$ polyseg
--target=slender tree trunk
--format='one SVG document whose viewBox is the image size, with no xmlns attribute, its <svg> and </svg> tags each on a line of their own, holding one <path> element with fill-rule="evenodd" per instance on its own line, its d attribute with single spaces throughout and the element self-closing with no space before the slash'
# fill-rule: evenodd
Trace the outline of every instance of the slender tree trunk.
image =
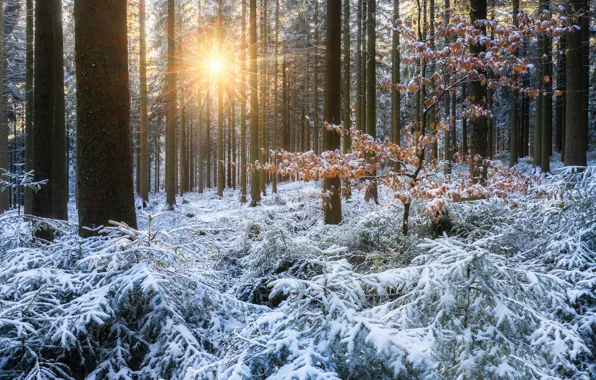
<svg viewBox="0 0 596 380">
<path fill-rule="evenodd" d="M 320 153 L 319 144 L 320 140 L 319 121 L 319 80 L 318 76 L 319 68 L 319 6 L 319 0 L 314 0 L 314 36 L 313 60 L 314 58 L 313 69 L 313 143 L 314 153 L 318 155 Z"/>
<path fill-rule="evenodd" d="M 289 152 L 291 149 L 291 144 L 289 118 L 289 90 L 287 70 L 287 63 L 285 60 L 282 64 L 282 93 L 283 91 L 282 100 L 282 104 L 283 109 L 282 118 L 283 129 L 282 134 L 282 146 L 284 151 Z"/>
<path fill-rule="evenodd" d="M 366 102 L 367 115 L 366 119 L 367 121 L 366 130 L 368 135 L 369 135 L 376 139 L 376 0 L 368 0 L 367 9 L 367 79 L 367 104 Z"/>
<path fill-rule="evenodd" d="M 272 148 L 276 153 L 279 147 L 278 141 L 279 119 L 279 90 L 278 86 L 279 66 L 279 18 L 280 17 L 279 12 L 280 7 L 279 0 L 276 0 L 275 17 L 276 22 L 275 25 L 274 70 L 274 103 L 273 138 Z M 278 175 L 275 171 L 272 176 L 272 192 L 277 194 L 277 189 Z M 277 152 L 274 158 L 274 164 L 277 168 Z"/>
<path fill-rule="evenodd" d="M 94 0 L 76 0 L 75 5 L 75 46 L 77 77 L 77 108 L 78 130 L 77 134 L 80 200 L 79 205 L 79 233 L 84 237 L 95 234 L 84 227 L 95 228 L 102 225 L 106 225 L 112 220 L 126 223 L 136 229 L 136 220 L 134 204 L 134 192 L 132 176 L 133 167 L 129 134 L 130 95 L 129 88 L 127 28 L 127 2 L 98 2 Z"/>
<path fill-rule="evenodd" d="M 564 104 L 566 96 L 566 74 L 565 70 L 566 64 L 566 55 L 562 53 L 566 50 L 565 36 L 560 36 L 558 40 L 557 69 L 557 90 L 562 94 L 556 97 L 556 141 L 555 143 L 557 151 L 562 153 L 563 149 L 565 114 L 565 106 Z"/>
<path fill-rule="evenodd" d="M 487 117 L 483 116 L 472 116 L 470 120 L 470 136 L 471 138 L 470 151 L 472 155 L 479 155 L 482 157 L 488 157 L 488 124 Z M 470 96 L 472 104 L 481 107 L 486 107 L 485 101 L 487 97 L 486 87 L 482 85 L 478 79 L 474 79 L 469 85 Z M 470 0 L 470 15 L 472 22 L 482 20 L 486 20 L 487 16 L 487 4 L 486 0 Z M 475 55 L 481 54 L 485 49 L 479 45 L 474 45 L 470 47 L 471 53 Z M 483 24 L 480 28 L 483 34 L 486 34 L 486 28 Z"/>
<path fill-rule="evenodd" d="M 204 193 L 204 184 L 205 180 L 204 175 L 204 142 L 203 113 L 203 106 L 204 98 L 201 98 L 201 94 L 197 93 L 198 104 L 197 107 L 198 110 L 197 139 L 197 189 L 199 193 Z"/>
<path fill-rule="evenodd" d="M 268 104 L 267 97 L 267 89 L 270 84 L 269 83 L 267 75 L 268 71 L 267 66 L 268 59 L 267 46 L 267 10 L 268 0 L 262 0 L 263 4 L 262 19 L 261 32 L 262 30 L 261 40 L 261 44 L 263 56 L 261 70 L 261 95 L 260 99 L 262 104 L 261 105 L 262 116 L 260 119 L 260 151 L 262 152 L 260 155 L 260 163 L 264 165 L 268 160 L 267 138 L 268 130 L 268 115 L 267 108 Z M 263 169 L 260 174 L 260 184 L 262 195 L 266 197 L 267 174 L 265 170 Z"/>
<path fill-rule="evenodd" d="M 541 57 L 542 77 L 541 79 L 543 91 L 543 95 L 541 101 L 542 110 L 541 135 L 541 147 L 540 151 L 541 155 L 540 163 L 542 172 L 550 172 L 550 157 L 552 149 L 552 61 L 552 40 L 547 35 L 542 35 Z M 543 10 L 549 11 L 549 2 L 542 0 L 539 7 Z"/>
<path fill-rule="evenodd" d="M 518 100 L 517 81 L 518 77 L 516 73 L 512 74 L 513 88 L 510 92 L 510 121 L 511 125 L 510 134 L 510 160 L 509 164 L 511 168 L 516 165 L 518 161 L 518 119 L 517 106 Z M 517 28 L 518 24 L 517 19 L 519 11 L 519 6 L 520 0 L 513 0 L 512 8 L 513 8 L 513 23 Z M 519 55 L 516 48 L 515 56 Z"/>
<path fill-rule="evenodd" d="M 534 132 L 533 154 L 534 164 L 536 166 L 541 166 L 542 152 L 542 139 L 543 105 L 543 93 L 544 87 L 542 58 L 544 53 L 544 42 L 545 36 L 540 32 L 537 38 L 537 51 L 538 61 L 536 67 L 536 75 L 535 79 L 536 83 L 536 87 L 540 94 L 536 98 Z"/>
<path fill-rule="evenodd" d="M 341 121 L 341 11 L 341 1 L 328 1 L 326 18 L 327 24 L 326 55 L 327 64 L 326 73 L 325 112 L 325 121 L 332 125 L 339 125 Z M 325 222 L 328 224 L 339 224 L 341 221 L 341 197 L 340 199 L 341 186 L 339 177 L 324 178 L 324 189 L 326 193 L 325 206 Z M 335 150 L 340 148 L 340 136 L 337 132 L 324 127 L 324 151 L 330 151 Z"/>
<path fill-rule="evenodd" d="M 468 85 L 467 83 L 462 86 L 462 144 L 462 155 L 469 155 L 468 136 L 468 119 L 465 113 L 465 102 L 467 99 L 467 89 Z"/>
<path fill-rule="evenodd" d="M 54 109 L 53 140 L 52 153 L 54 162 L 52 169 L 53 186 L 50 180 L 49 185 L 53 187 L 52 192 L 52 197 L 53 209 L 52 214 L 55 219 L 68 220 L 68 207 L 67 207 L 69 195 L 68 186 L 68 164 L 67 159 L 68 155 L 65 114 L 64 79 L 63 48 L 62 9 L 62 0 L 55 0 L 55 6 L 54 31 L 55 29 L 54 41 L 55 47 L 53 60 L 55 60 L 54 68 L 55 72 L 54 86 Z"/>
<path fill-rule="evenodd" d="M 361 96 L 362 80 L 362 68 L 363 64 L 362 53 L 362 14 L 363 0 L 358 0 L 357 7 L 357 25 L 356 58 L 356 120 L 355 127 L 359 130 L 362 123 L 362 100 Z"/>
<path fill-rule="evenodd" d="M 247 115 L 246 101 L 247 97 L 246 74 L 246 51 L 249 47 L 246 43 L 246 0 L 242 0 L 241 42 L 240 65 L 240 71 L 241 111 L 240 109 L 241 116 L 240 120 L 241 124 L 240 149 L 240 171 L 241 202 L 246 204 L 247 200 L 247 129 L 246 121 Z"/>
<path fill-rule="evenodd" d="M 3 94 L 4 94 L 4 59 L 0 59 L 0 168 L 7 171 L 9 170 L 8 147 L 8 140 L 9 130 L 4 115 L 4 108 L 5 102 Z M 8 191 L 0 191 L 0 214 L 9 209 L 9 195 Z M 4 57 L 4 31 L 3 27 L 0 27 L 0 57 Z M 3 11 L 0 14 L 0 26 L 4 25 L 3 20 L 4 20 Z M 0 10 L 4 9 L 4 0 L 0 0 Z M 37 6 L 41 8 L 41 4 Z M 38 66 L 42 66 L 39 63 Z"/>
<path fill-rule="evenodd" d="M 27 0 L 26 5 L 26 95 L 26 112 L 25 119 L 26 125 L 25 129 L 26 135 L 25 164 L 25 170 L 28 172 L 34 169 L 33 152 L 34 148 L 33 141 L 34 137 L 33 124 L 33 109 L 34 101 L 33 78 L 34 73 L 33 54 L 33 41 L 34 33 L 33 29 L 34 17 L 33 0 Z M 24 191 L 24 213 L 28 215 L 32 213 L 33 190 L 27 187 Z M 0 9 L 2 9 L 2 2 L 0 2 Z M 0 212 L 2 212 L 2 208 L 0 204 Z M 0 193 L 0 197 L 4 196 Z"/>
<path fill-rule="evenodd" d="M 350 99 L 350 39 L 350 1 L 344 0 L 343 12 L 343 124 L 345 128 L 349 130 L 352 126 L 351 119 L 352 112 L 351 108 Z M 346 153 L 350 150 L 351 142 L 349 135 L 343 135 L 343 152 Z"/>
<path fill-rule="evenodd" d="M 223 197 L 223 193 L 225 185 L 224 153 L 224 142 L 223 111 L 224 106 L 223 101 L 223 87 L 224 85 L 221 73 L 217 76 L 218 96 L 218 130 L 217 137 L 218 135 L 217 146 L 217 191 L 219 197 Z M 222 0 L 219 0 L 218 5 L 218 52 L 221 58 L 223 50 L 223 4 Z"/>
<path fill-rule="evenodd" d="M 212 160 L 211 127 L 211 97 L 209 92 L 207 92 L 206 97 L 206 108 L 205 141 L 205 153 L 204 151 L 205 159 L 205 164 L 206 172 L 205 179 L 206 183 L 205 184 L 206 188 L 210 189 L 212 186 Z"/>
<path fill-rule="evenodd" d="M 251 125 L 250 158 L 250 164 L 253 165 L 259 160 L 259 126 L 258 113 L 259 101 L 258 97 L 257 62 L 257 8 L 256 0 L 250 0 L 250 77 L 251 99 Z M 251 206 L 256 206 L 261 199 L 260 182 L 260 171 L 253 166 L 251 170 Z"/>
<path fill-rule="evenodd" d="M 399 145 L 401 142 L 401 92 L 396 88 L 396 84 L 400 83 L 401 80 L 400 75 L 400 59 L 401 59 L 399 50 L 400 42 L 400 38 L 399 33 L 394 31 L 392 34 L 392 87 L 391 110 L 391 141 L 394 143 Z M 400 17 L 400 0 L 393 0 L 393 14 L 394 24 Z"/>
<path fill-rule="evenodd" d="M 149 183 L 148 176 L 149 172 L 148 167 L 149 162 L 148 157 L 148 100 L 147 77 L 146 56 L 147 52 L 146 35 L 146 0 L 140 0 L 139 6 L 140 52 L 140 67 L 139 71 L 140 81 L 140 163 L 140 195 L 144 202 L 148 201 Z"/>
<path fill-rule="evenodd" d="M 582 43 L 582 32 L 576 30 L 567 33 L 566 40 L 567 44 L 566 71 L 567 94 L 566 111 L 564 166 L 587 166 L 587 160 L 586 150 L 587 130 L 586 126 L 587 120 L 584 116 L 584 86 L 582 82 L 585 80 L 583 70 L 585 70 Z M 588 11 L 586 0 L 570 0 L 567 5 L 568 17 L 574 25 L 585 26 L 582 19 L 583 13 Z"/>
<path fill-rule="evenodd" d="M 176 88 L 176 68 L 175 55 L 176 51 L 175 44 L 175 0 L 168 0 L 168 56 L 166 80 L 166 150 L 166 165 L 165 169 L 166 175 L 166 203 L 169 208 L 173 209 L 176 203 L 176 117 L 177 111 Z"/>
<path fill-rule="evenodd" d="M 368 61 L 367 44 L 367 5 L 369 0 L 363 0 L 362 4 L 361 21 L 362 21 L 361 26 L 362 37 L 361 42 L 361 63 L 362 61 L 361 70 L 361 86 L 359 95 L 361 102 L 361 122 L 359 129 L 365 133 L 367 133 L 367 84 L 367 77 L 368 69 L 367 65 Z"/>
</svg>

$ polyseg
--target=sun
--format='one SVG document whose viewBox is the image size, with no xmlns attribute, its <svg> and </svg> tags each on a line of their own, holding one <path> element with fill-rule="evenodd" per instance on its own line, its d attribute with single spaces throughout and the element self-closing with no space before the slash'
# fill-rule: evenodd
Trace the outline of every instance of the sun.
<svg viewBox="0 0 596 380">
<path fill-rule="evenodd" d="M 224 65 L 223 61 L 219 58 L 218 57 L 214 57 L 209 60 L 209 69 L 214 75 L 218 75 L 222 73 L 224 70 Z"/>
</svg>

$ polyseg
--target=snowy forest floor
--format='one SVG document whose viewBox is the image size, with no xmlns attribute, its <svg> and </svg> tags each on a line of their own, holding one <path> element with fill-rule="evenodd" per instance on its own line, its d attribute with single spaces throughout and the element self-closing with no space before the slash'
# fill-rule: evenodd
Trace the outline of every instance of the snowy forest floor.
<svg viewBox="0 0 596 380">
<path fill-rule="evenodd" d="M 342 202 L 343 222 L 338 226 L 324 225 L 320 199 L 321 183 L 280 183 L 278 195 L 269 193 L 257 208 L 239 202 L 239 191 L 226 190 L 221 200 L 214 190 L 178 197 L 175 211 L 165 209 L 165 194 L 152 194 L 148 207 L 138 211 L 138 230 L 122 225 L 107 228 L 105 236 L 83 240 L 77 236 L 76 209 L 71 201 L 70 222 L 34 220 L 33 224 L 50 223 L 60 236 L 50 246 L 31 240 L 31 224 L 12 211 L 0 218 L 0 379 L 48 379 L 71 378 L 106 379 L 243 379 L 544 378 L 596 379 L 596 157 L 592 154 L 591 166 L 583 174 L 569 175 L 553 160 L 554 175 L 543 177 L 540 191 L 534 195 L 511 195 L 510 202 L 491 200 L 456 203 L 448 207 L 449 219 L 439 230 L 421 211 L 424 202 L 414 203 L 408 237 L 400 234 L 403 206 L 381 186 L 379 205 L 364 201 L 364 192 L 354 191 L 351 198 Z M 533 170 L 526 159 L 518 167 L 528 173 Z"/>
</svg>

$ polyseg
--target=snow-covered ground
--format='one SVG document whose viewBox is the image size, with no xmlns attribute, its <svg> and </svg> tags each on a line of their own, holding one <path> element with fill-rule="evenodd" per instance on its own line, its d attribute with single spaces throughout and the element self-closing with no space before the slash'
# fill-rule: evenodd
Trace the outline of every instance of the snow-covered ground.
<svg viewBox="0 0 596 380">
<path fill-rule="evenodd" d="M 381 187 L 380 205 L 365 202 L 359 191 L 343 203 L 343 223 L 338 226 L 325 226 L 319 197 L 321 183 L 281 183 L 278 194 L 268 194 L 257 208 L 239 202 L 239 191 L 227 190 L 221 200 L 213 190 L 178 197 L 175 211 L 166 210 L 164 194 L 153 194 L 147 209 L 138 211 L 139 228 L 134 230 L 122 225 L 109 228 L 106 236 L 86 240 L 78 239 L 74 203 L 69 224 L 50 221 L 61 234 L 53 245 L 43 246 L 30 240 L 30 225 L 11 212 L 0 217 L 0 379 L 26 378 L 153 379 L 246 379 L 541 378 L 591 378 L 595 377 L 596 203 L 596 170 L 593 166 L 581 178 L 558 175 L 544 177 L 540 196 L 512 195 L 516 208 L 500 200 L 462 202 L 449 206 L 449 222 L 439 232 L 422 212 L 423 202 L 414 204 L 409 237 L 400 235 L 403 206 Z M 529 171 L 529 160 L 522 160 L 520 168 Z M 555 174 L 562 169 L 554 163 Z"/>
</svg>

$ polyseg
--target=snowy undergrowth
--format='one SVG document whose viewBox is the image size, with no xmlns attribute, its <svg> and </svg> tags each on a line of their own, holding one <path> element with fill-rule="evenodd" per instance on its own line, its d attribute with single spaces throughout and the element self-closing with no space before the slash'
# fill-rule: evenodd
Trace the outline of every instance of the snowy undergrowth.
<svg viewBox="0 0 596 380">
<path fill-rule="evenodd" d="M 419 212 L 425 204 L 414 204 L 410 237 L 399 234 L 402 208 L 383 192 L 380 206 L 364 202 L 358 191 L 343 205 L 344 221 L 340 226 L 324 226 L 319 200 L 310 196 L 319 191 L 318 184 L 282 184 L 279 195 L 269 195 L 257 209 L 238 204 L 237 193 L 229 191 L 222 202 L 210 192 L 179 197 L 176 212 L 163 211 L 162 195 L 155 196 L 137 231 L 121 225 L 109 228 L 106 236 L 85 241 L 76 237 L 74 225 L 57 225 L 63 234 L 49 247 L 27 240 L 27 226 L 12 213 L 0 218 L 3 236 L 0 275 L 0 373 L 8 378 L 154 378 L 217 379 L 492 378 L 594 378 L 596 313 L 596 168 L 580 174 L 562 173 L 542 179 L 541 196 L 512 196 L 508 204 L 502 201 L 461 202 L 448 208 L 452 225 L 447 234 L 435 238 L 432 223 Z"/>
</svg>

